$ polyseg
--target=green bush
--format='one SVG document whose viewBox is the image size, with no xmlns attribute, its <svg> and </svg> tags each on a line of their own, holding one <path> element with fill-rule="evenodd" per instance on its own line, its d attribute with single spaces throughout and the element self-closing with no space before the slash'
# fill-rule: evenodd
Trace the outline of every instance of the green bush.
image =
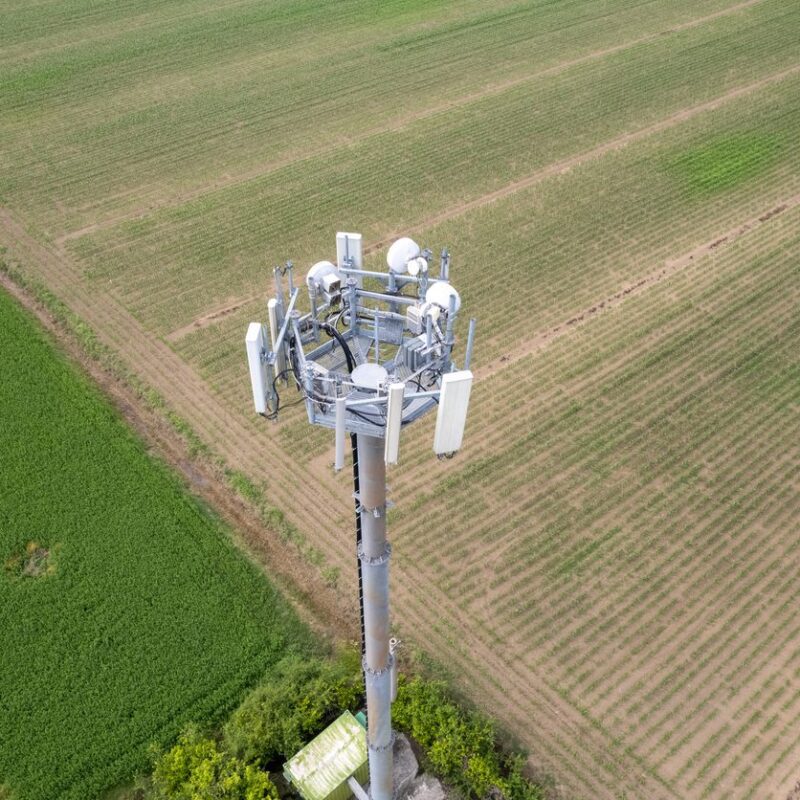
<svg viewBox="0 0 800 800">
<path fill-rule="evenodd" d="M 288 659 L 281 664 L 268 682 L 252 691 L 234 713 L 224 729 L 224 741 L 227 749 L 236 757 L 265 767 L 275 765 L 292 756 L 345 710 L 356 711 L 363 703 L 363 684 L 357 655 L 353 653 L 332 661 Z"/>
<path fill-rule="evenodd" d="M 190 727 L 185 730 L 171 749 L 157 758 L 152 778 L 151 800 L 278 800 L 278 794 L 267 773 L 219 750 L 217 744 L 213 739 L 202 736 L 196 728 Z"/>
<path fill-rule="evenodd" d="M 478 713 L 465 711 L 453 700 L 444 683 L 416 678 L 408 680 L 400 676 L 397 700 L 393 706 L 393 717 L 396 727 L 412 736 L 425 751 L 430 769 L 444 780 L 459 789 L 468 797 L 479 798 L 500 795 L 508 800 L 542 800 L 542 788 L 527 779 L 522 772 L 524 760 L 520 755 L 504 753 L 498 746 L 497 732 L 492 722 Z"/>
</svg>

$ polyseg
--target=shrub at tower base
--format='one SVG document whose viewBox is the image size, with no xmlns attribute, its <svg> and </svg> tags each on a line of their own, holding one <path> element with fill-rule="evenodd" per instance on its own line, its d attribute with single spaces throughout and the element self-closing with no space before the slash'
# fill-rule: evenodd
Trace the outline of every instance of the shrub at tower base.
<svg viewBox="0 0 800 800">
<path fill-rule="evenodd" d="M 349 651 L 330 661 L 287 658 L 277 666 L 269 681 L 253 690 L 229 719 L 219 739 L 201 736 L 195 728 L 187 729 L 175 747 L 157 759 L 153 776 L 154 800 L 179 800 L 211 797 L 227 800 L 262 800 L 272 797 L 273 788 L 264 781 L 265 770 L 279 771 L 282 765 L 345 710 L 356 711 L 364 706 L 363 685 L 357 652 Z M 401 676 L 393 714 L 396 729 L 409 735 L 423 751 L 423 766 L 449 784 L 458 795 L 475 800 L 542 800 L 545 796 L 543 788 L 527 779 L 522 772 L 524 757 L 500 746 L 495 725 L 484 715 L 461 707 L 444 682 Z M 204 779 L 209 783 L 205 793 L 198 788 Z M 228 794 L 222 789 L 223 779 L 228 779 Z"/>
</svg>

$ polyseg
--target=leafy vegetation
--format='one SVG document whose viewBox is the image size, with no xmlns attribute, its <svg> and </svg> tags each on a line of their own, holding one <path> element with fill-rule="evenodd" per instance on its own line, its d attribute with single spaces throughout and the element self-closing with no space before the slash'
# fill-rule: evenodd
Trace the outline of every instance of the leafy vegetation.
<svg viewBox="0 0 800 800">
<path fill-rule="evenodd" d="M 346 709 L 354 713 L 364 704 L 363 681 L 357 654 L 343 654 L 335 661 L 289 659 L 280 663 L 269 679 L 249 694 L 224 726 L 224 740 L 226 748 L 239 759 L 265 767 L 276 767 L 295 753 Z"/>
<path fill-rule="evenodd" d="M 54 349 L 39 328 L 4 293 L 0 295 L 0 329 L 2 333 L 0 405 L 4 410 L 0 439 L 3 464 L 0 480 L 0 588 L 0 775 L 21 800 L 88 799 L 147 765 L 150 741 L 169 742 L 189 720 L 205 722 L 217 719 L 240 700 L 243 692 L 288 651 L 308 652 L 312 639 L 258 569 L 238 554 L 219 522 L 184 492 L 166 468 L 153 460 L 99 394 Z"/>
<path fill-rule="evenodd" d="M 541 800 L 544 796 L 541 787 L 527 780 L 522 771 L 523 760 L 521 756 L 504 752 L 499 748 L 497 732 L 493 723 L 485 716 L 478 713 L 464 710 L 454 699 L 443 682 L 425 680 L 418 677 L 409 680 L 400 675 L 397 700 L 393 706 L 393 720 L 398 728 L 409 733 L 423 748 L 432 771 L 453 786 L 461 790 L 465 796 L 480 799 L 499 795 L 507 800 Z"/>
<path fill-rule="evenodd" d="M 278 800 L 278 793 L 268 774 L 254 766 L 231 757 L 219 749 L 217 742 L 212 738 L 203 736 L 195 726 L 189 726 L 181 734 L 176 745 L 156 759 L 149 796 L 153 800 Z"/>
<path fill-rule="evenodd" d="M 288 658 L 276 665 L 268 679 L 251 691 L 225 724 L 220 743 L 190 725 L 172 749 L 157 756 L 151 783 L 153 800 L 251 799 L 251 795 L 235 794 L 251 783 L 254 800 L 268 797 L 265 769 L 276 770 L 345 710 L 355 712 L 364 706 L 363 681 L 357 651 L 345 651 L 334 660 Z M 486 716 L 464 709 L 443 682 L 416 677 L 410 680 L 401 675 L 397 701 L 393 706 L 394 727 L 410 735 L 423 749 L 425 766 L 469 799 L 502 798 L 509 800 L 542 800 L 544 790 L 523 776 L 523 756 L 500 747 L 496 727 Z M 231 789 L 223 789 L 226 780 Z"/>
</svg>

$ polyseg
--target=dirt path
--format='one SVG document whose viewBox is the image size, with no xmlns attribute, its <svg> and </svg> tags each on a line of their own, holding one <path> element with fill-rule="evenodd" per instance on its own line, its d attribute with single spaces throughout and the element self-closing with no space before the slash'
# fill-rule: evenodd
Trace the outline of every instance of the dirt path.
<svg viewBox="0 0 800 800">
<path fill-rule="evenodd" d="M 164 337 L 167 341 L 174 342 L 178 341 L 188 334 L 206 327 L 215 323 L 237 311 L 245 305 L 260 299 L 261 295 L 255 295 L 244 298 L 241 298 L 227 301 L 226 305 L 205 313 L 186 325 L 172 331 Z"/>
<path fill-rule="evenodd" d="M 800 72 L 800 64 L 747 85 L 735 88 L 709 101 L 681 110 L 666 118 L 636 131 L 624 134 L 587 151 L 548 165 L 499 189 L 463 203 L 457 204 L 411 226 L 405 226 L 401 232 L 396 230 L 387 233 L 379 239 L 365 246 L 363 250 L 365 255 L 381 250 L 400 235 L 412 235 L 503 199 L 537 184 L 550 177 L 567 172 L 573 168 L 677 126 L 699 115 L 716 110 L 734 100 L 748 95 Z"/>
<path fill-rule="evenodd" d="M 694 28 L 715 20 L 748 9 L 764 0 L 745 0 L 728 8 L 610 47 L 593 51 L 536 72 L 486 86 L 481 89 L 411 113 L 406 113 L 383 124 L 364 129 L 356 135 L 337 138 L 300 156 L 286 156 L 237 174 L 226 176 L 160 202 L 97 222 L 63 234 L 55 240 L 59 247 L 72 240 L 113 227 L 123 222 L 146 218 L 163 209 L 176 207 L 222 189 L 255 180 L 290 165 L 331 153 L 343 146 L 350 146 L 380 134 L 398 132 L 415 123 L 447 111 L 459 108 L 541 78 L 556 76 L 570 69 L 659 39 L 665 36 Z M 188 331 L 180 329 L 175 334 L 178 339 Z"/>
</svg>

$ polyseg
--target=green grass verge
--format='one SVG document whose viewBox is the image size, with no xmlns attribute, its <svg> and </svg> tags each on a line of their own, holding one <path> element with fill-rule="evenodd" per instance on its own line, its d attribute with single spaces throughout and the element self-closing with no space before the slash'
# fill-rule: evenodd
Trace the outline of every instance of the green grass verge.
<svg viewBox="0 0 800 800">
<path fill-rule="evenodd" d="M 39 328 L 8 296 L 0 293 L 0 328 L 2 334 L 0 402 L 5 412 L 0 441 L 4 464 L 0 479 L 0 646 L 0 778 L 21 799 L 90 798 L 146 766 L 149 743 L 169 741 L 187 721 L 215 721 L 240 700 L 245 690 L 286 653 L 311 650 L 312 638 L 258 569 L 238 553 L 219 521 L 184 492 L 167 468 L 153 460 L 100 394 L 57 352 Z"/>
</svg>

